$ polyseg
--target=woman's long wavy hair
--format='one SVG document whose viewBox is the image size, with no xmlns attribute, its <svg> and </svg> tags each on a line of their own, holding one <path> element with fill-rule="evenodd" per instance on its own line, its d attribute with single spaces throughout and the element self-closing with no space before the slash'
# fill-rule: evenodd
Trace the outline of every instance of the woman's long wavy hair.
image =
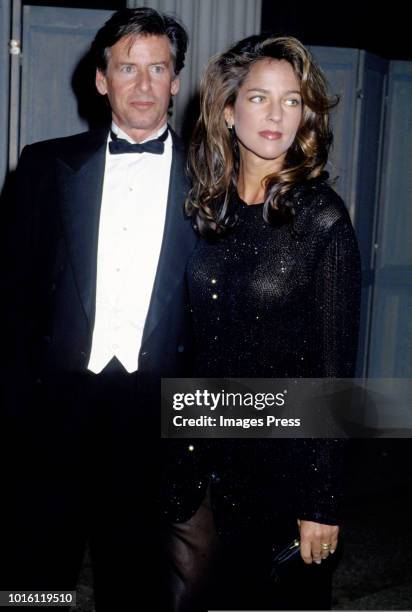
<svg viewBox="0 0 412 612">
<path fill-rule="evenodd" d="M 269 37 L 260 35 L 246 38 L 224 53 L 212 57 L 205 68 L 200 87 L 200 116 L 197 122 L 189 151 L 188 169 L 192 184 L 186 202 L 186 212 L 193 217 L 195 226 L 201 235 L 219 235 L 234 224 L 236 218 L 231 203 L 236 192 L 240 163 L 239 148 L 235 132 L 227 127 L 224 116 L 224 108 L 234 106 L 237 95 L 251 68 L 258 61 L 266 58 L 289 61 L 300 84 L 303 106 L 301 123 L 293 143 L 287 152 L 282 170 L 266 176 L 264 180 L 265 193 L 264 218 L 269 223 L 280 220 L 293 222 L 294 213 L 292 191 L 296 186 L 316 178 L 322 174 L 332 141 L 332 135 L 329 125 L 329 112 L 337 103 L 337 98 L 328 97 L 326 80 L 306 48 L 294 37 Z"/>
</svg>

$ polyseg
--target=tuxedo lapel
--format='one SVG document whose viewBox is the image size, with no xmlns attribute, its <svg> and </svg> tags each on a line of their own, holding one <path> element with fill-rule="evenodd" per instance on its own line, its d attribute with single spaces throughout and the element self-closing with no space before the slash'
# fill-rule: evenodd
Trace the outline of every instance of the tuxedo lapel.
<svg viewBox="0 0 412 612">
<path fill-rule="evenodd" d="M 91 327 L 94 320 L 97 265 L 97 255 L 99 220 L 102 195 L 106 148 L 107 130 L 83 135 L 83 141 L 76 142 L 76 146 L 73 150 L 65 151 L 57 160 L 57 170 L 59 198 L 64 229 L 71 263 L 76 284 L 84 312 Z"/>
<path fill-rule="evenodd" d="M 188 182 L 185 171 L 185 151 L 181 140 L 171 131 L 173 140 L 173 153 L 164 230 L 161 249 L 148 314 L 146 319 L 142 342 L 142 352 L 145 344 L 161 319 L 164 311 L 172 299 L 176 290 L 184 281 L 186 262 L 196 242 L 196 235 L 190 226 L 190 222 L 184 214 L 184 202 L 187 194 Z"/>
</svg>

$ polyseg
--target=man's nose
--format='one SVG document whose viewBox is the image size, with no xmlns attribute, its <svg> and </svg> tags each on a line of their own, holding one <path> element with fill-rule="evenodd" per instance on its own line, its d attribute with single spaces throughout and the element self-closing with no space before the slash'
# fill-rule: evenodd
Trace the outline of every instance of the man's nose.
<svg viewBox="0 0 412 612">
<path fill-rule="evenodd" d="M 150 80 L 150 75 L 148 71 L 146 70 L 141 70 L 137 72 L 136 79 L 136 87 L 141 91 L 145 92 L 149 90 L 151 85 Z"/>
</svg>

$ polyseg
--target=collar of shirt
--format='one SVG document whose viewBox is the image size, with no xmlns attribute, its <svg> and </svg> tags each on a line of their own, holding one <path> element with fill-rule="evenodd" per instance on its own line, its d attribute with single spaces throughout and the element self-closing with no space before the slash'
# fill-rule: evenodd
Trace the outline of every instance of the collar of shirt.
<svg viewBox="0 0 412 612">
<path fill-rule="evenodd" d="M 126 133 L 112 120 L 111 128 L 112 132 L 118 136 L 118 137 L 126 140 L 132 144 L 135 144 L 135 141 Z M 149 137 L 139 143 L 141 144 L 153 139 L 155 139 L 161 136 L 165 132 L 168 126 L 166 122 L 160 129 L 152 133 Z M 110 134 L 109 136 L 109 142 L 111 139 Z"/>
</svg>

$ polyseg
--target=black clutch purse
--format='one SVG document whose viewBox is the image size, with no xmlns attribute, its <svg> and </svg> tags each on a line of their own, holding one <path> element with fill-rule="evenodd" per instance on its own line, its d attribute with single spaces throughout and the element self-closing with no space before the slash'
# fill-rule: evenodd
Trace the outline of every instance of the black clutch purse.
<svg viewBox="0 0 412 612">
<path fill-rule="evenodd" d="M 275 546 L 272 559 L 270 578 L 275 582 L 277 582 L 290 573 L 292 567 L 299 563 L 300 559 L 300 540 L 296 538 L 285 546 Z"/>
</svg>

